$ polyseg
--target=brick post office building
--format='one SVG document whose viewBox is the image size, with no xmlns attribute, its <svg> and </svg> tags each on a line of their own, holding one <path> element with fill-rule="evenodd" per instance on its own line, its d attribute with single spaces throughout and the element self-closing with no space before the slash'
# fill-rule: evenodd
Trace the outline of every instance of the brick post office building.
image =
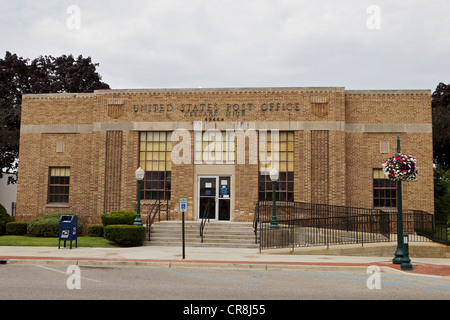
<svg viewBox="0 0 450 320">
<path fill-rule="evenodd" d="M 113 210 L 136 210 L 137 186 L 135 171 L 139 166 L 146 172 L 141 191 L 141 210 L 144 219 L 151 205 L 159 198 L 168 206 L 169 219 L 180 220 L 179 198 L 188 198 L 187 220 L 198 220 L 208 200 L 213 220 L 252 221 L 257 199 L 272 199 L 272 187 L 268 171 L 275 163 L 280 173 L 276 199 L 358 207 L 396 209 L 396 187 L 381 175 L 382 163 L 396 152 L 397 135 L 401 140 L 402 153 L 416 157 L 419 170 L 418 182 L 403 185 L 403 208 L 433 212 L 433 186 L 431 92 L 427 90 L 351 91 L 341 87 L 327 88 L 258 88 L 103 90 L 79 94 L 28 94 L 23 96 L 20 143 L 17 212 L 17 220 L 30 220 L 49 213 L 64 212 L 79 215 L 85 224 L 100 223 L 100 214 Z"/>
</svg>

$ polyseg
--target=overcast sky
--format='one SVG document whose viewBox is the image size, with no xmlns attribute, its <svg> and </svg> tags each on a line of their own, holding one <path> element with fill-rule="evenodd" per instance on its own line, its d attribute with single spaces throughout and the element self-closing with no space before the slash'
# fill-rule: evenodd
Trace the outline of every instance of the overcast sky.
<svg viewBox="0 0 450 320">
<path fill-rule="evenodd" d="M 98 70 L 104 81 L 114 89 L 153 88 L 241 87 L 319 87 L 336 86 L 348 89 L 427 89 L 434 90 L 439 82 L 450 83 L 450 0 L 340 0 L 195 0 L 101 1 L 69 0 L 0 0 L 0 58 L 8 51 L 23 57 L 32 59 L 42 55 L 58 56 L 64 54 L 91 56 L 94 62 L 100 63 Z"/>
</svg>

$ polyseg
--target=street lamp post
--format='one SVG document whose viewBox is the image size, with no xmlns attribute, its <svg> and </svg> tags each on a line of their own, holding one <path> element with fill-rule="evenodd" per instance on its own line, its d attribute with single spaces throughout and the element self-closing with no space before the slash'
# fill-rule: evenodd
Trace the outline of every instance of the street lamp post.
<svg viewBox="0 0 450 320">
<path fill-rule="evenodd" d="M 403 232 L 403 228 L 402 205 L 402 183 L 400 179 L 397 182 L 397 248 L 393 262 L 395 264 L 401 264 L 403 260 L 404 253 Z M 401 154 L 400 143 L 400 139 L 398 135 L 397 140 L 397 154 Z"/>
<path fill-rule="evenodd" d="M 144 178 L 145 172 L 140 166 L 136 171 L 135 174 L 138 184 L 137 204 L 137 212 L 134 223 L 132 224 L 142 226 L 142 221 L 140 213 L 140 208 L 141 188 L 141 183 Z"/>
<path fill-rule="evenodd" d="M 279 174 L 278 170 L 275 168 L 271 170 L 270 174 L 270 178 L 272 182 L 272 189 L 273 193 L 272 197 L 273 199 L 272 218 L 270 226 L 271 229 L 275 229 L 279 228 L 277 221 L 276 214 L 276 184 L 278 180 Z"/>
</svg>

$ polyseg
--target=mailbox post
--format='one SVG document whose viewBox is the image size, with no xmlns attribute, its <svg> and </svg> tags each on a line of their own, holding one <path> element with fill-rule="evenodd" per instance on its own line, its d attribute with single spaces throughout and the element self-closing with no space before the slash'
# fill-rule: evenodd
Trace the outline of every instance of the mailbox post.
<svg viewBox="0 0 450 320">
<path fill-rule="evenodd" d="M 77 216 L 73 215 L 63 215 L 60 217 L 59 226 L 59 235 L 58 248 L 60 248 L 60 242 L 64 240 L 64 247 L 66 247 L 66 241 L 70 241 L 70 249 L 72 249 L 72 241 L 75 240 L 75 246 L 77 249 Z"/>
</svg>

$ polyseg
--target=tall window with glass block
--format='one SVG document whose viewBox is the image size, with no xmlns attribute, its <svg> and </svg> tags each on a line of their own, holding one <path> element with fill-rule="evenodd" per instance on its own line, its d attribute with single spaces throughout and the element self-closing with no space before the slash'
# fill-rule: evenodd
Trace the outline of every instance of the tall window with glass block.
<svg viewBox="0 0 450 320">
<path fill-rule="evenodd" d="M 376 208 L 395 209 L 397 205 L 397 186 L 396 181 L 392 181 L 386 178 L 386 177 L 381 169 L 373 169 L 373 207 Z"/>
<path fill-rule="evenodd" d="M 141 187 L 141 199 L 146 200 L 170 200 L 171 190 L 171 168 L 172 164 L 171 155 L 172 147 L 171 132 L 161 132 L 140 132 L 140 167 L 146 172 Z"/>
<path fill-rule="evenodd" d="M 48 199 L 48 203 L 68 203 L 69 201 L 70 172 L 70 167 L 49 167 L 49 176 Z"/>
<path fill-rule="evenodd" d="M 294 201 L 294 133 L 291 131 L 277 131 L 273 130 L 269 131 L 260 130 L 259 135 L 258 151 L 259 161 L 258 197 L 259 201 L 273 201 L 273 191 L 272 182 L 270 178 L 270 172 L 273 168 L 277 168 L 279 172 L 279 177 L 276 186 L 276 199 L 280 201 Z"/>
<path fill-rule="evenodd" d="M 194 160 L 195 164 L 234 164 L 235 158 L 235 141 L 236 135 L 234 130 L 229 130 L 223 131 L 211 129 L 203 132 L 197 130 L 194 135 Z"/>
</svg>

